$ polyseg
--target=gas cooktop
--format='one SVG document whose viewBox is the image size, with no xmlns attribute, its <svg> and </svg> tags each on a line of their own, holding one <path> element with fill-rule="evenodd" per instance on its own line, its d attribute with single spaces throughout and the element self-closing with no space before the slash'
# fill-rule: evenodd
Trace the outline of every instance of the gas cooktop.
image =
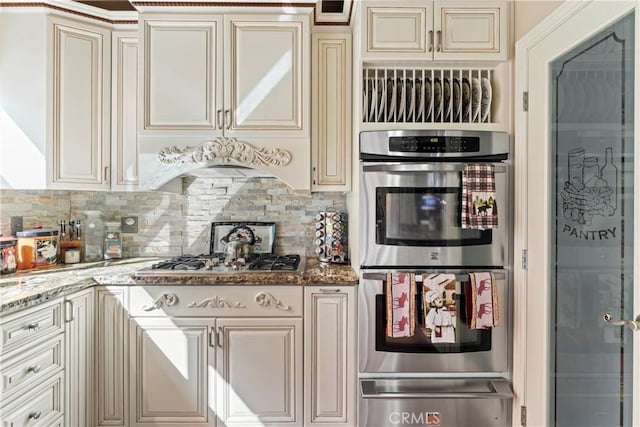
<svg viewBox="0 0 640 427">
<path fill-rule="evenodd" d="M 305 266 L 305 258 L 298 255 L 255 254 L 246 258 L 226 259 L 217 255 L 204 255 L 184 255 L 161 261 L 155 264 L 149 269 L 141 270 L 135 273 L 135 277 L 150 276 L 170 276 L 194 274 L 246 273 L 281 273 L 290 272 L 303 274 Z"/>
</svg>

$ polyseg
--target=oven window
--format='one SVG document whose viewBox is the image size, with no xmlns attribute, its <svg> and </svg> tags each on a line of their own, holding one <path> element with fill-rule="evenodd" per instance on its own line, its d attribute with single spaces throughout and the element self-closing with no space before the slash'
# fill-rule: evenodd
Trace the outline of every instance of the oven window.
<svg viewBox="0 0 640 427">
<path fill-rule="evenodd" d="M 455 339 L 452 343 L 432 342 L 431 332 L 426 326 L 422 296 L 423 286 L 420 281 L 416 285 L 415 320 L 416 325 L 414 335 L 410 337 L 399 337 L 393 338 L 387 336 L 387 320 L 386 297 L 385 293 L 376 295 L 376 323 L 375 338 L 377 351 L 404 353 L 463 353 L 485 351 L 491 350 L 491 329 L 470 329 L 465 310 L 466 304 L 465 294 L 457 293 L 450 296 L 455 302 Z"/>
<path fill-rule="evenodd" d="M 456 187 L 429 188 L 415 187 L 402 188 L 398 187 L 377 187 L 376 192 L 376 222 L 377 226 L 376 239 L 376 244 L 404 246 L 465 246 L 491 244 L 492 230 L 461 229 L 461 189 Z"/>
</svg>

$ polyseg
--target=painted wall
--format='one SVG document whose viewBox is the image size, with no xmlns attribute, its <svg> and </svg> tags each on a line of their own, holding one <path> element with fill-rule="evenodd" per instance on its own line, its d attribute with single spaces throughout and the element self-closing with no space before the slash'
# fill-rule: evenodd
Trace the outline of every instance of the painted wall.
<svg viewBox="0 0 640 427">
<path fill-rule="evenodd" d="M 329 207 L 346 211 L 346 195 L 342 193 L 298 193 L 293 191 L 284 183 L 274 178 L 184 178 L 182 194 L 155 192 L 102 192 L 43 190 L 0 190 L 0 234 L 10 235 L 11 216 L 22 216 L 24 229 L 30 229 L 36 224 L 41 224 L 46 228 L 58 228 L 59 220 L 80 219 L 86 226 L 88 215 L 99 216 L 103 224 L 112 223 L 118 226 L 122 216 L 138 215 L 139 230 L 136 234 L 122 233 L 124 257 L 147 256 L 170 256 L 184 254 L 209 253 L 210 227 L 211 221 L 267 221 L 276 223 L 276 254 L 293 253 L 313 256 L 314 218 L 316 213 Z M 85 236 L 93 232 L 84 227 Z"/>
<path fill-rule="evenodd" d="M 514 0 L 514 36 L 516 41 L 523 37 L 524 35 L 547 16 L 563 2 L 563 0 Z"/>
</svg>

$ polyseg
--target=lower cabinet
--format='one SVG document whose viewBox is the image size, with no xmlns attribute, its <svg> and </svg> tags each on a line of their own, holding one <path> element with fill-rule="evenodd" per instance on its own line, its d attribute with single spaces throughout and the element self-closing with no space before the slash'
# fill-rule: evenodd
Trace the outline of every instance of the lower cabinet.
<svg viewBox="0 0 640 427">
<path fill-rule="evenodd" d="M 356 426 L 357 391 L 356 386 L 356 347 L 357 343 L 356 326 L 356 286 L 307 286 L 305 290 L 305 346 L 305 387 L 304 391 L 305 409 L 305 426 L 321 425 L 342 426 Z"/>
</svg>

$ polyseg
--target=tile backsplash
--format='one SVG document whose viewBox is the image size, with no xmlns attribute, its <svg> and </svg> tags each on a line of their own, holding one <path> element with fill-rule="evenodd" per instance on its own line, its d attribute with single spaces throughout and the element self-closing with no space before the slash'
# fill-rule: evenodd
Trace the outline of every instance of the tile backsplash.
<svg viewBox="0 0 640 427">
<path fill-rule="evenodd" d="M 295 253 L 313 255 L 314 217 L 317 212 L 329 208 L 346 211 L 346 195 L 342 193 L 317 193 L 305 194 L 294 192 L 282 182 L 273 178 L 184 178 L 182 194 L 155 192 L 107 192 L 44 190 L 0 190 L 0 234 L 10 235 L 11 216 L 22 216 L 25 230 L 41 223 L 46 228 L 58 228 L 59 219 L 83 219 L 97 211 L 101 213 L 103 222 L 120 222 L 121 216 L 136 215 L 139 221 L 139 230 L 136 234 L 122 233 L 124 257 L 145 256 L 170 256 L 182 254 L 209 253 L 210 221 L 270 221 L 276 223 L 276 253 Z M 92 233 L 87 227 L 83 233 Z"/>
</svg>

